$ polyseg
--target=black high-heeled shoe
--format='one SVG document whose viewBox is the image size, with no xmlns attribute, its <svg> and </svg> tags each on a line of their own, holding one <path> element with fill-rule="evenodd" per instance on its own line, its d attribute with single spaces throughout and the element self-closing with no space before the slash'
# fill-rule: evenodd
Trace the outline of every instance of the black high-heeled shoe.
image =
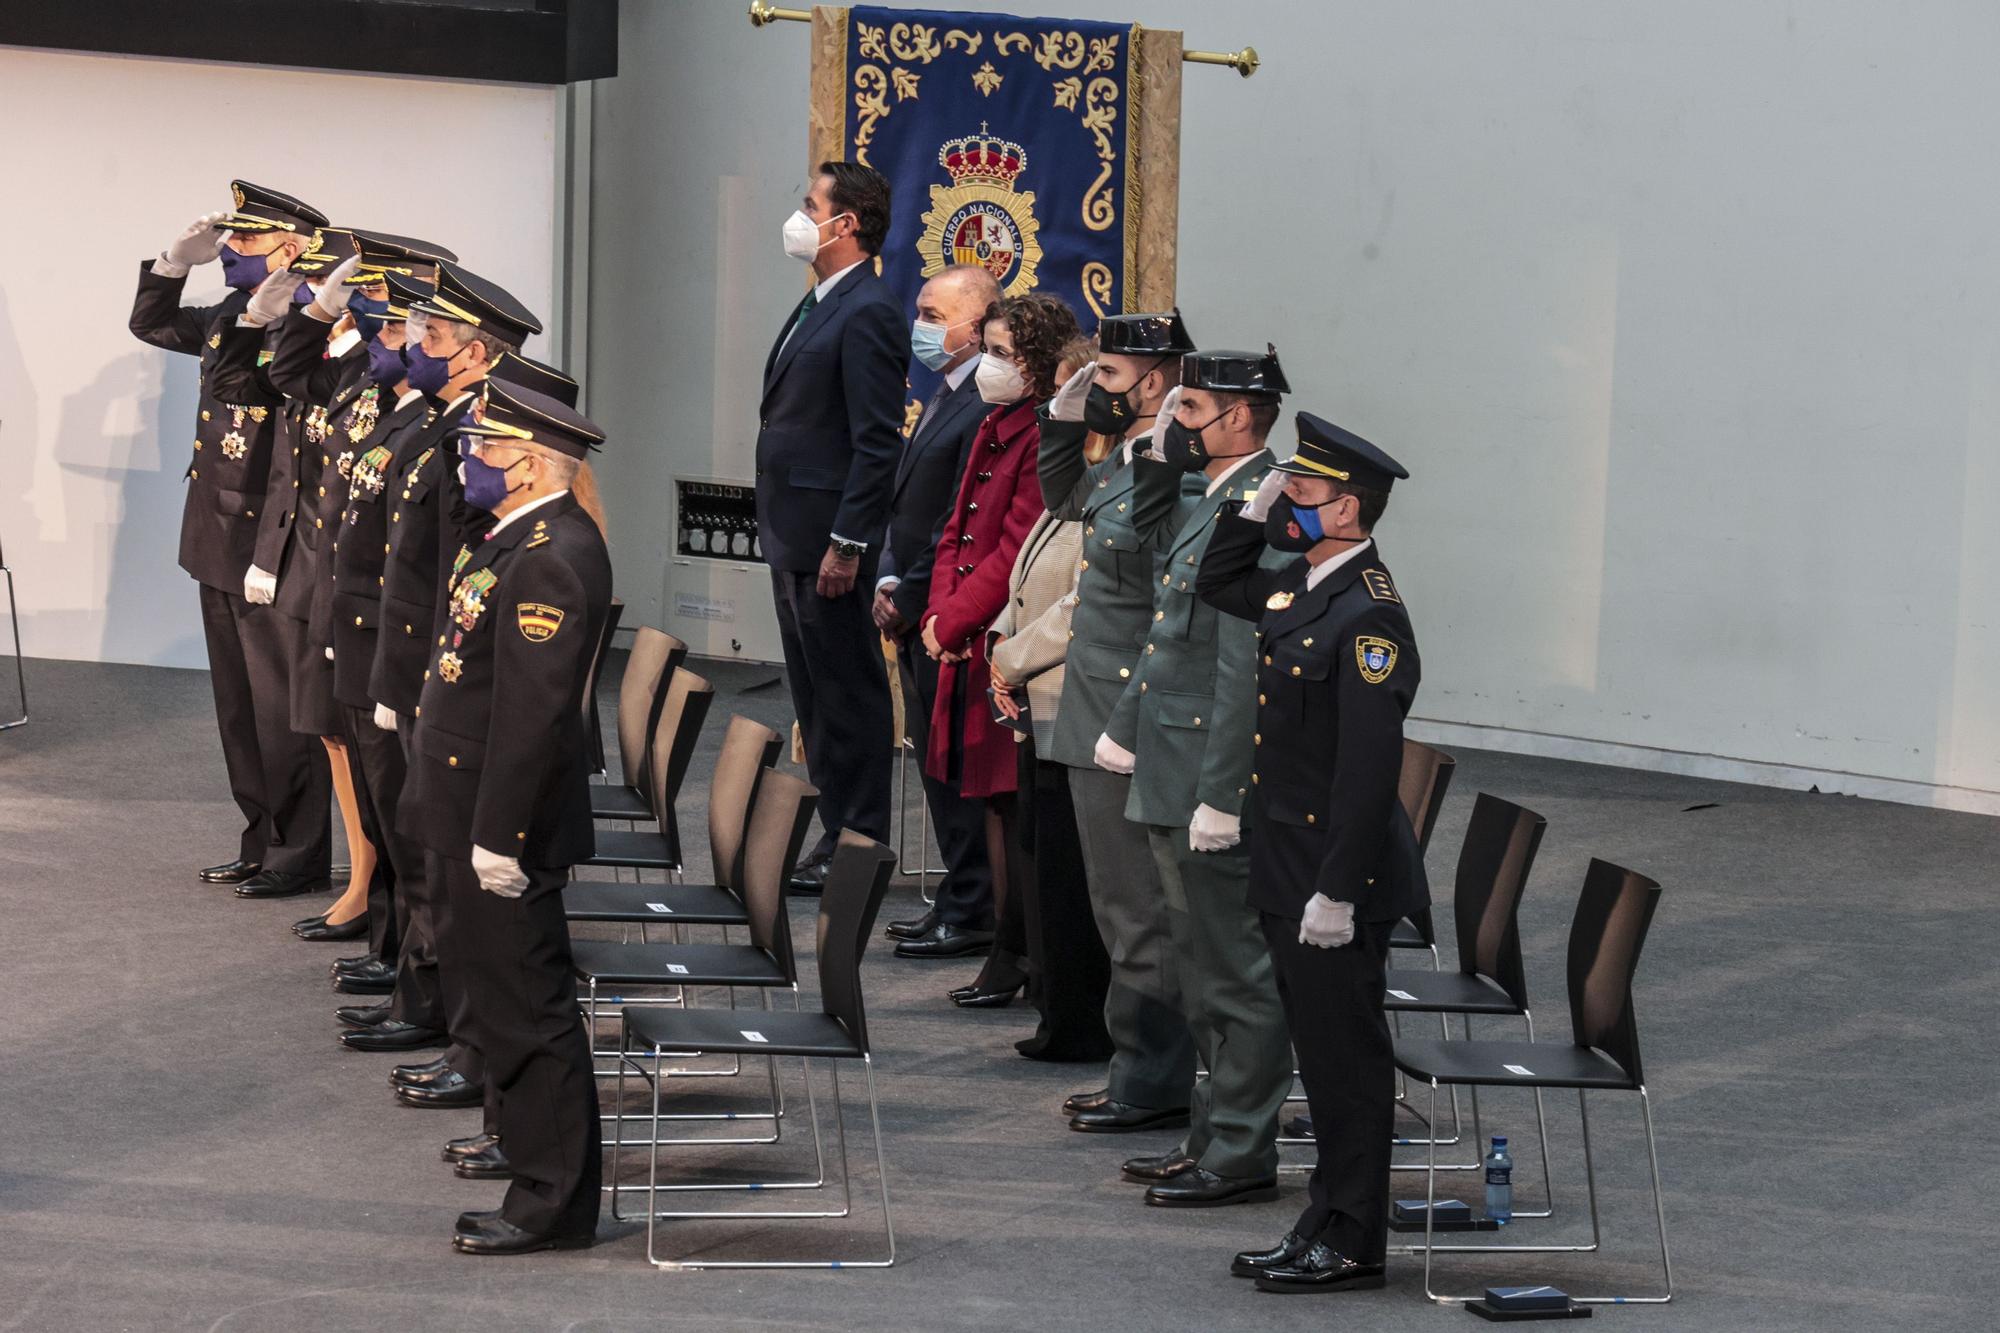
<svg viewBox="0 0 2000 1333">
<path fill-rule="evenodd" d="M 368 930 L 368 915 L 365 911 L 344 922 L 334 924 L 328 922 L 324 916 L 315 921 L 302 922 L 294 927 L 294 932 L 301 940 L 309 942 L 326 942 L 349 941 L 367 936 Z"/>
<path fill-rule="evenodd" d="M 957 1007 L 972 1008 L 1005 1007 L 1025 988 L 1026 976 L 1018 972 L 997 982 L 989 980 L 982 974 L 970 985 L 953 989 L 946 994 Z"/>
</svg>

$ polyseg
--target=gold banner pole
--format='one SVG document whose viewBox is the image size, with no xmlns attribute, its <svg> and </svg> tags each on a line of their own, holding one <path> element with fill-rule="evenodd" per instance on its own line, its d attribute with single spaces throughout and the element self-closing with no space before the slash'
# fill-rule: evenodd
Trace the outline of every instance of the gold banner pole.
<svg viewBox="0 0 2000 1333">
<path fill-rule="evenodd" d="M 1234 68 L 1244 78 L 1250 77 L 1261 66 L 1261 60 L 1254 47 L 1247 46 L 1236 52 L 1182 50 L 1182 60 L 1187 63 L 1196 63 Z M 753 27 L 761 28 L 778 21 L 811 22 L 810 11 L 777 7 L 762 0 L 752 0 L 747 14 Z"/>
</svg>

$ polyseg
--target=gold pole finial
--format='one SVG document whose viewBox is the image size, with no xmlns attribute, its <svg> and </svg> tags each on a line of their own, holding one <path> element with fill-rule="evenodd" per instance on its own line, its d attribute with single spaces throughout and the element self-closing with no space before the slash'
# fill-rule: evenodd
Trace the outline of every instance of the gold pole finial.
<svg viewBox="0 0 2000 1333">
<path fill-rule="evenodd" d="M 753 26 L 759 28 L 780 20 L 801 21 L 811 21 L 810 11 L 783 9 L 778 8 L 764 0 L 752 0 L 748 12 L 748 16 Z"/>
<path fill-rule="evenodd" d="M 1261 65 L 1261 59 L 1254 47 L 1247 46 L 1236 53 L 1187 50 L 1183 52 L 1183 60 L 1189 63 L 1199 63 L 1224 66 L 1234 68 L 1242 77 L 1247 78 L 1254 74 Z"/>
</svg>

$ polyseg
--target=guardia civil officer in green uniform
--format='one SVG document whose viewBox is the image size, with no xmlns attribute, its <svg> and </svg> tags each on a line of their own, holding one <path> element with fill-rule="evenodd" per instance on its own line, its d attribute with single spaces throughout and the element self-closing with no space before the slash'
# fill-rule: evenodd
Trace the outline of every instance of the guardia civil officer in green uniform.
<svg viewBox="0 0 2000 1333">
<path fill-rule="evenodd" d="M 605 438 L 593 424 L 554 398 L 493 380 L 479 419 L 465 421 L 464 499 L 497 519 L 488 533 L 461 548 L 451 568 L 444 642 L 434 646 L 414 721 L 413 760 L 400 814 L 404 826 L 429 852 L 428 882 L 442 887 L 451 909 L 438 946 L 464 985 L 486 1077 L 498 1094 L 499 1132 L 512 1182 L 499 1210 L 462 1214 L 453 1241 L 459 1252 L 492 1255 L 592 1244 L 600 1197 L 599 1111 L 590 1049 L 579 1013 L 561 892 L 573 865 L 594 853 L 587 747 L 580 703 L 611 600 L 612 576 L 602 532 L 571 490 L 584 456 Z"/>
<path fill-rule="evenodd" d="M 1075 374 L 1045 409 L 1038 465 L 1045 504 L 1052 515 L 1084 524 L 1071 644 L 1049 758 L 1068 767 L 1093 914 L 1111 961 L 1104 1020 L 1114 1046 L 1106 1089 L 1072 1095 L 1062 1107 L 1073 1129 L 1090 1132 L 1126 1132 L 1185 1124 L 1194 1067 L 1194 1045 L 1179 1010 L 1164 897 L 1143 829 L 1124 818 L 1131 779 L 1096 766 L 1096 744 L 1135 669 L 1152 616 L 1159 555 L 1145 547 L 1133 525 L 1133 445 L 1148 442 L 1165 398 L 1178 379 L 1180 357 L 1194 346 L 1178 312 L 1107 317 L 1100 326 L 1098 359 Z M 1121 441 L 1102 461 L 1090 465 L 1082 454 L 1086 430 Z"/>
<path fill-rule="evenodd" d="M 1220 614 L 1195 593 L 1200 564 L 1220 514 L 1255 494 L 1272 460 L 1264 445 L 1288 386 L 1274 349 L 1266 352 L 1204 351 L 1184 357 L 1167 424 L 1134 459 L 1134 530 L 1165 562 L 1153 584 L 1151 622 L 1134 673 L 1099 743 L 1099 763 L 1132 772 L 1126 817 L 1142 827 L 1165 895 L 1182 1011 L 1211 1076 L 1195 1086 L 1189 1138 L 1174 1152 L 1127 1162 L 1127 1177 L 1149 1182 L 1146 1202 L 1162 1206 L 1211 1206 L 1276 1198 L 1278 1113 L 1291 1084 L 1291 1063 L 1269 951 L 1249 899 L 1250 853 L 1242 818 L 1252 771 L 1256 646 L 1252 626 Z"/>
<path fill-rule="evenodd" d="M 1418 688 L 1420 664 L 1407 610 L 1371 536 L 1395 481 L 1409 474 L 1369 441 L 1309 413 L 1298 414 L 1298 453 L 1277 466 L 1239 516 L 1221 518 L 1199 571 L 1199 595 L 1222 612 L 1256 622 L 1260 639 L 1256 751 L 1249 816 L 1255 822 L 1251 893 L 1272 956 L 1319 1150 L 1306 1207 L 1292 1230 L 1270 1249 L 1237 1254 L 1231 1271 L 1275 1292 L 1330 1291 L 1383 1285 L 1393 1114 L 1393 1045 L 1383 1009 L 1387 945 L 1395 920 L 1428 906 L 1428 888 L 1417 840 L 1398 796 L 1404 722 Z M 1279 571 L 1260 568 L 1260 559 L 1270 547 L 1300 555 Z"/>
</svg>

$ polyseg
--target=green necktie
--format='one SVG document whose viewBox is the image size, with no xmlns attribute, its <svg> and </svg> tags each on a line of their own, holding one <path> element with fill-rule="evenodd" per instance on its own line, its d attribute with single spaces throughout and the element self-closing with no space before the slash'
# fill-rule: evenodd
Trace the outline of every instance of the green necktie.
<svg viewBox="0 0 2000 1333">
<path fill-rule="evenodd" d="M 817 286 L 809 290 L 799 309 L 795 319 L 794 330 L 800 327 L 818 303 Z"/>
</svg>

